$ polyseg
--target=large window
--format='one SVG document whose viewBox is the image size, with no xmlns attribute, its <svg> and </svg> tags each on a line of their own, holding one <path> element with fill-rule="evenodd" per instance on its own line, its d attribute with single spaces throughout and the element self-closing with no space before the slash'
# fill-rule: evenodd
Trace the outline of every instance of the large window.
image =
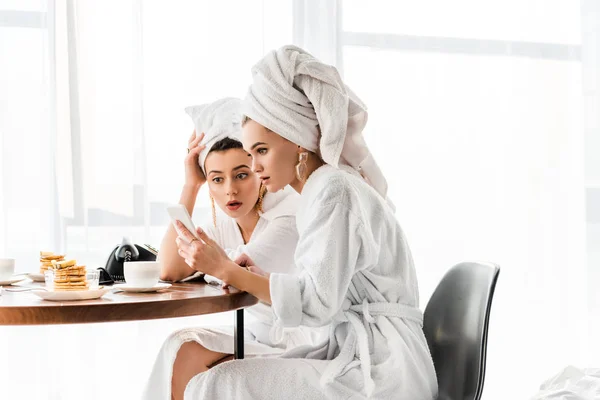
<svg viewBox="0 0 600 400">
<path fill-rule="evenodd" d="M 52 65 L 51 56 L 53 33 L 51 28 L 52 10 L 48 10 L 45 1 L 0 1 L 0 253 L 25 254 L 42 243 L 48 244 L 52 235 L 51 230 L 54 218 L 55 190 L 50 172 L 54 156 L 53 150 L 53 110 L 51 105 L 52 81 Z"/>
<path fill-rule="evenodd" d="M 566 365 L 597 366 L 600 350 L 596 339 L 600 334 L 600 295 L 596 289 L 600 274 L 600 91 L 600 35 L 597 2 L 564 0 L 457 1 L 337 0 L 166 1 L 0 0 L 0 254 L 17 257 L 19 272 L 37 268 L 37 250 L 61 250 L 92 267 L 102 266 L 112 247 L 124 236 L 157 246 L 168 222 L 164 205 L 178 201 L 183 179 L 183 158 L 192 123 L 182 109 L 223 96 L 243 96 L 251 79 L 250 67 L 267 51 L 287 43 L 299 44 L 326 62 L 336 64 L 346 81 L 370 108 L 365 138 L 386 175 L 399 222 L 408 236 L 419 278 L 422 309 L 445 271 L 457 262 L 480 258 L 498 263 L 502 268 L 492 311 L 485 391 L 485 399 L 527 398 L 549 377 Z M 88 358 L 60 354 L 54 343 L 62 337 L 59 327 L 2 330 L 7 343 L 17 343 L 0 370 L 0 385 L 7 396 L 80 398 L 88 376 L 104 370 L 129 379 L 112 387 L 125 397 L 137 397 L 164 336 L 179 326 L 227 322 L 211 316 L 200 321 L 171 320 L 74 328 L 80 340 L 68 343 L 80 350 L 102 347 L 106 341 L 120 343 L 127 363 L 116 363 L 101 352 L 78 352 Z M 36 347 L 34 364 L 41 388 L 29 384 L 30 358 L 20 359 L 19 348 Z M 194 215 L 198 224 L 210 222 L 207 192 L 200 194 Z M 71 375 L 60 375 L 53 360 L 58 358 Z M 72 364 L 94 367 L 72 370 Z"/>
<path fill-rule="evenodd" d="M 102 267 L 113 246 L 128 235 L 136 242 L 158 245 L 168 223 L 164 205 L 177 202 L 183 182 L 183 160 L 193 125 L 183 109 L 187 106 L 212 101 L 221 96 L 243 96 L 251 79 L 250 67 L 267 51 L 292 41 L 292 1 L 260 0 L 226 2 L 187 0 L 168 1 L 116 0 L 98 1 L 76 0 L 0 0 L 0 257 L 15 256 L 19 273 L 37 270 L 39 249 L 64 252 L 89 268 Z M 182 327 L 232 324 L 232 316 L 228 314 L 154 321 L 68 326 L 0 327 L 0 337 L 4 344 L 0 369 L 1 398 L 22 399 L 74 399 L 138 398 L 162 341 L 173 331 Z M 210 221 L 207 191 L 200 194 L 195 214 L 196 222 Z"/>
<path fill-rule="evenodd" d="M 492 313 L 485 398 L 527 397 L 535 392 L 540 383 L 568 364 L 586 366 L 587 340 L 596 331 L 588 329 L 588 315 L 587 278 L 598 267 L 586 262 L 586 257 L 600 247 L 597 241 L 586 251 L 586 187 L 585 139 L 585 112 L 591 112 L 582 91 L 591 77 L 584 75 L 581 5 L 577 2 L 510 1 L 506 2 L 381 1 L 365 2 L 348 0 L 338 2 L 337 61 L 346 81 L 370 108 L 369 121 L 365 135 L 389 182 L 389 193 L 397 208 L 397 216 L 408 236 L 418 272 L 423 307 L 446 269 L 463 260 L 480 259 L 496 261 L 502 268 Z M 519 366 L 514 365 L 518 354 L 528 354 Z M 588 152 L 588 175 L 594 162 Z M 511 352 L 501 343 L 514 343 Z M 593 214 L 588 204 L 588 221 Z M 510 389 L 504 384 L 510 375 Z M 555 343 L 579 344 L 559 346 Z"/>
<path fill-rule="evenodd" d="M 187 140 L 193 129 L 190 118 L 182 111 L 186 106 L 210 102 L 221 96 L 243 96 L 250 81 L 250 66 L 268 50 L 292 41 L 291 2 L 254 1 L 232 3 L 180 1 L 166 5 L 160 2 L 120 1 L 86 2 L 66 2 L 57 19 L 57 30 L 65 40 L 63 47 L 59 42 L 57 60 L 68 60 L 56 76 L 65 80 L 58 87 L 70 95 L 59 99 L 62 121 L 68 121 L 59 132 L 58 166 L 62 173 L 58 183 L 62 234 L 65 251 L 75 257 L 84 257 L 93 265 L 101 266 L 112 246 L 120 241 L 122 236 L 129 236 L 136 242 L 158 245 L 168 223 L 165 206 L 178 201 L 183 182 L 183 162 Z M 200 192 L 194 217 L 199 224 L 211 221 L 206 190 Z"/>
</svg>

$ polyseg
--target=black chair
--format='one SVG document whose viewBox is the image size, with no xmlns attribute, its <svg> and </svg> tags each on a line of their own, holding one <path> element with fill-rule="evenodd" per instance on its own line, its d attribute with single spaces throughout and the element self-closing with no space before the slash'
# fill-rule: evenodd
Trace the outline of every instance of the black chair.
<svg viewBox="0 0 600 400">
<path fill-rule="evenodd" d="M 441 280 L 428 303 L 424 313 L 424 331 L 436 370 L 439 390 L 438 400 L 481 400 L 485 374 L 486 352 L 489 320 L 493 295 L 500 270 L 498 266 L 490 263 L 465 262 L 452 267 Z"/>
</svg>

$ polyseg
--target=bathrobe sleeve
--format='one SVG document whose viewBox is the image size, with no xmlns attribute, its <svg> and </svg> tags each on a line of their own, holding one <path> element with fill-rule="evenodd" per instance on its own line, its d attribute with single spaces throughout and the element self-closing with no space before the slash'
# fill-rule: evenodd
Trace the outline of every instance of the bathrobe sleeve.
<svg viewBox="0 0 600 400">
<path fill-rule="evenodd" d="M 284 273 L 291 274 L 295 272 L 294 261 L 294 254 L 298 240 L 298 236 L 294 216 L 281 216 L 270 221 L 263 231 L 261 232 L 248 243 L 233 249 L 224 249 L 231 260 L 234 260 L 242 254 L 246 254 L 256 265 L 266 272 L 273 273 Z"/>
<path fill-rule="evenodd" d="M 320 326 L 328 324 L 341 307 L 347 293 L 351 279 L 357 270 L 367 266 L 358 264 L 363 259 L 363 238 L 365 229 L 361 221 L 343 202 L 321 206 L 316 209 L 311 220 L 302 231 L 296 252 L 295 262 L 301 273 L 295 276 L 283 274 L 272 274 L 270 278 L 270 291 L 275 322 L 281 327 L 295 327 L 299 325 Z"/>
</svg>

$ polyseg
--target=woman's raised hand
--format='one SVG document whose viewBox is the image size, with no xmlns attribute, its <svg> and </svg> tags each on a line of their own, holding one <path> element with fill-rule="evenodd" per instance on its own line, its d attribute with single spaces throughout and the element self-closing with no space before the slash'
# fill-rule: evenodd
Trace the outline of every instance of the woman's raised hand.
<svg viewBox="0 0 600 400">
<path fill-rule="evenodd" d="M 199 165 L 199 153 L 207 146 L 199 144 L 205 136 L 203 132 L 197 136 L 195 130 L 188 141 L 188 153 L 185 159 L 185 185 L 194 186 L 198 187 L 202 185 L 206 182 L 206 178 Z"/>
<path fill-rule="evenodd" d="M 176 221 L 176 225 L 179 236 L 176 239 L 179 254 L 192 269 L 220 278 L 222 275 L 224 265 L 231 262 L 224 250 L 200 228 L 197 228 L 197 233 L 200 239 L 196 238 L 180 221 Z"/>
</svg>

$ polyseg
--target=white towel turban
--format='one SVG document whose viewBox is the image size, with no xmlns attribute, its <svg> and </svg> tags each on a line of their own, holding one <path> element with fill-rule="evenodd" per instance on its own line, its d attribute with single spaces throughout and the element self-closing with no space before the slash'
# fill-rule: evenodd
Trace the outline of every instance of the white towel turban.
<svg viewBox="0 0 600 400">
<path fill-rule="evenodd" d="M 199 154 L 199 165 L 205 174 L 204 165 L 207 156 L 212 146 L 217 142 L 227 137 L 237 140 L 241 142 L 241 100 L 236 98 L 223 98 L 211 103 L 197 106 L 191 106 L 185 108 L 186 113 L 191 117 L 194 123 L 197 136 L 202 133 L 206 135 L 200 144 L 206 145 L 205 149 Z"/>
<path fill-rule="evenodd" d="M 302 49 L 295 46 L 284 46 L 278 50 L 270 52 L 252 68 L 253 82 L 242 105 L 242 114 L 298 145 L 320 155 L 326 163 L 338 168 L 342 165 L 350 166 L 356 171 L 385 198 L 387 193 L 387 182 L 365 143 L 362 132 L 367 120 L 367 112 L 366 107 L 350 88 L 345 85 L 335 67 L 324 64 Z"/>
</svg>

